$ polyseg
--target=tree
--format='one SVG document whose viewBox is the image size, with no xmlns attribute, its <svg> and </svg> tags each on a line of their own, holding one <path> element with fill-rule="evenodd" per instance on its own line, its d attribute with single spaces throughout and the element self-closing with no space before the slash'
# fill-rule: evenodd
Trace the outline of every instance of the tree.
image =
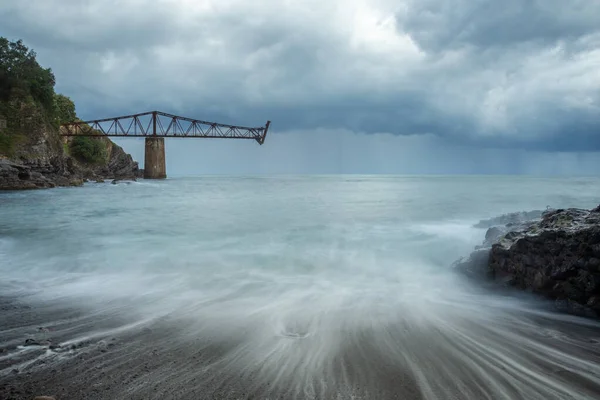
<svg viewBox="0 0 600 400">
<path fill-rule="evenodd" d="M 10 41 L 4 37 L 0 37 L 0 99 L 6 100 L 11 96 L 25 97 L 30 96 L 44 107 L 50 113 L 54 112 L 54 93 L 55 77 L 50 68 L 45 69 L 40 66 L 36 59 L 36 53 L 25 46 L 21 40 L 14 42 Z"/>
<path fill-rule="evenodd" d="M 54 105 L 56 117 L 59 124 L 75 121 L 77 119 L 74 102 L 68 97 L 61 94 L 56 94 L 54 97 Z"/>
</svg>

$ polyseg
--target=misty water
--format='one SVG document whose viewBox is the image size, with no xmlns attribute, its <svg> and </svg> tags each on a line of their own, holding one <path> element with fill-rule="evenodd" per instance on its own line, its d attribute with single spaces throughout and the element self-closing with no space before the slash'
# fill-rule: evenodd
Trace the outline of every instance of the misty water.
<svg viewBox="0 0 600 400">
<path fill-rule="evenodd" d="M 155 384 L 206 387 L 244 386 L 261 399 L 275 393 L 287 398 L 382 398 L 393 395 L 408 399 L 593 399 L 600 394 L 600 324 L 591 320 L 555 313 L 548 304 L 529 295 L 493 290 L 465 281 L 450 270 L 451 264 L 483 241 L 485 230 L 472 227 L 480 220 L 515 211 L 565 207 L 595 208 L 600 202 L 600 178 L 328 176 L 292 177 L 201 177 L 115 184 L 87 184 L 83 187 L 0 194 L 0 294 L 34 304 L 67 305 L 115 320 L 112 324 L 94 323 L 94 318 L 85 319 L 85 329 L 74 330 L 67 340 L 124 334 L 142 327 L 166 326 L 174 329 L 160 346 L 206 350 L 207 360 L 163 370 L 153 378 Z M 145 351 L 130 348 L 130 360 Z"/>
</svg>

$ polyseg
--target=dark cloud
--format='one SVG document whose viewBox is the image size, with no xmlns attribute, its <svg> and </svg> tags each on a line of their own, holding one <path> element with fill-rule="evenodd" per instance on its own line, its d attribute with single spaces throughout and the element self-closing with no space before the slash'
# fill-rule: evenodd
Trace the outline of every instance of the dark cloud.
<svg viewBox="0 0 600 400">
<path fill-rule="evenodd" d="M 205 0 L 149 1 L 10 0 L 0 5 L 0 33 L 12 39 L 21 38 L 38 51 L 41 61 L 55 70 L 59 90 L 73 97 L 83 118 L 103 117 L 156 109 L 237 124 L 260 125 L 270 118 L 278 131 L 322 129 L 400 135 L 434 135 L 459 146 L 509 148 L 551 151 L 600 151 L 600 2 L 587 0 L 508 0 L 503 2 L 488 0 L 335 0 L 294 2 L 225 0 L 217 2 Z"/>
<path fill-rule="evenodd" d="M 599 32 L 600 2 L 585 0 L 505 0 L 501 1 L 487 0 L 411 0 L 405 12 L 397 15 L 400 30 L 410 31 L 421 47 L 436 51 L 442 51 L 449 48 L 458 48 L 469 45 L 481 48 L 519 46 L 532 41 L 539 46 L 550 45 L 558 41 L 568 41 Z"/>
</svg>

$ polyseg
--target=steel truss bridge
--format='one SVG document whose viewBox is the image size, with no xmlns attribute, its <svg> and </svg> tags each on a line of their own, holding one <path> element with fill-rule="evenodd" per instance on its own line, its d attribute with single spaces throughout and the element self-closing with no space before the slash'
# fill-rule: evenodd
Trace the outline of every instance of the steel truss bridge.
<svg viewBox="0 0 600 400">
<path fill-rule="evenodd" d="M 61 136 L 96 136 L 100 134 L 112 137 L 154 137 L 165 138 L 169 137 L 190 138 L 216 138 L 239 139 L 251 139 L 257 141 L 261 146 L 264 142 L 270 125 L 270 120 L 262 127 L 248 127 L 209 122 L 170 114 L 158 111 L 153 111 L 131 115 L 87 121 L 78 121 L 61 124 Z"/>
<path fill-rule="evenodd" d="M 157 111 L 136 114 L 88 121 L 75 121 L 61 124 L 60 131 L 62 136 L 67 138 L 80 136 L 97 137 L 145 137 L 144 179 L 166 179 L 166 163 L 164 138 L 199 138 L 222 139 L 247 139 L 254 140 L 261 145 L 264 143 L 271 122 L 267 121 L 264 127 L 249 127 L 210 122 L 179 116 Z"/>
</svg>

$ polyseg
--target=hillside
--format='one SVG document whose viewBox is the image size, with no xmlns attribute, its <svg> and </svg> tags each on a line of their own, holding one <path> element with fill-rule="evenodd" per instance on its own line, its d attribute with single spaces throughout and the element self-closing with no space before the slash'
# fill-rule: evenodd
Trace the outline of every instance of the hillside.
<svg viewBox="0 0 600 400">
<path fill-rule="evenodd" d="M 138 164 L 120 147 L 105 137 L 93 138 L 80 137 L 67 139 L 60 136 L 59 124 L 77 119 L 74 103 L 67 97 L 54 91 L 55 79 L 51 69 L 45 69 L 37 62 L 35 52 L 27 48 L 21 41 L 11 42 L 0 36 L 0 189 L 31 189 L 61 186 L 77 186 L 82 184 L 85 179 L 93 180 L 108 179 L 134 179 L 140 175 Z"/>
</svg>

